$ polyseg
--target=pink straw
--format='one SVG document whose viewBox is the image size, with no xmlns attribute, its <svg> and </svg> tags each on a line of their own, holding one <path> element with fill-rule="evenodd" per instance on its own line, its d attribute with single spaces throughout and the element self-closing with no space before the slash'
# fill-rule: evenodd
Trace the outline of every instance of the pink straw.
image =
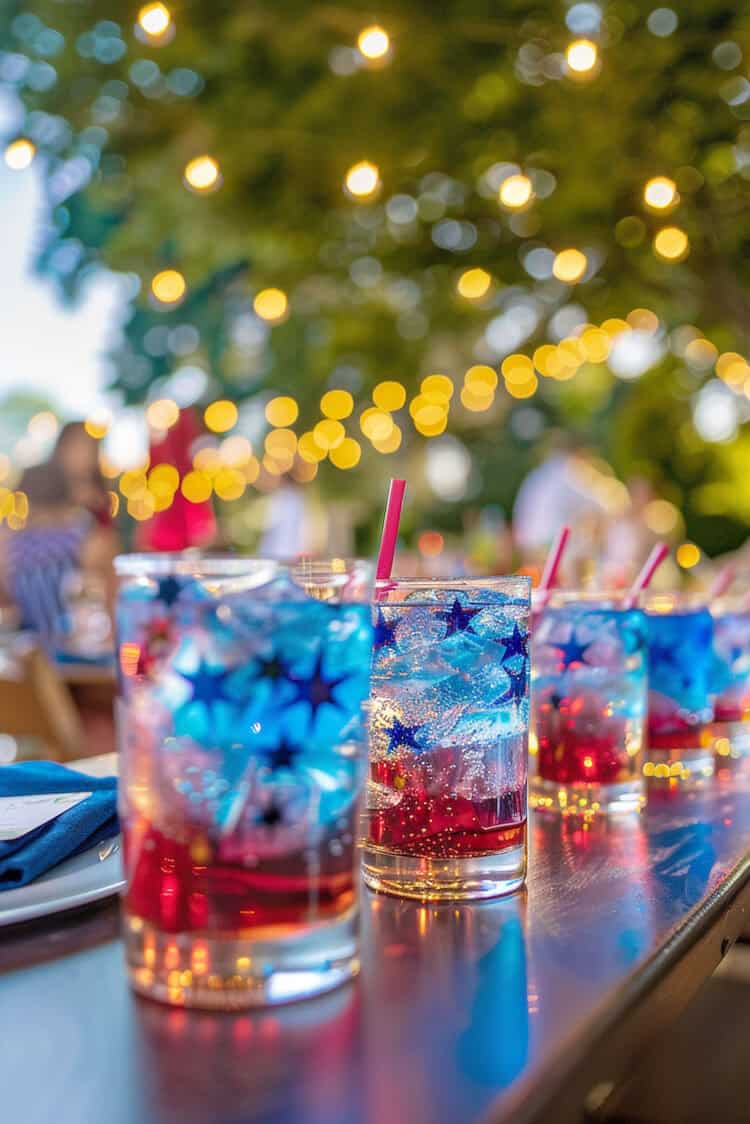
<svg viewBox="0 0 750 1124">
<path fill-rule="evenodd" d="M 652 549 L 647 559 L 632 585 L 624 603 L 626 608 L 631 609 L 637 607 L 639 597 L 649 585 L 656 571 L 670 552 L 666 543 L 657 543 Z"/>
<path fill-rule="evenodd" d="M 377 560 L 376 571 L 376 580 L 386 580 L 390 578 L 392 570 L 398 536 L 400 519 L 406 485 L 404 479 L 391 479 L 389 489 L 386 506 L 380 547 Z"/>
<path fill-rule="evenodd" d="M 732 563 L 726 563 L 719 571 L 709 589 L 708 596 L 711 599 L 722 597 L 729 589 L 736 575 L 736 566 Z"/>
<path fill-rule="evenodd" d="M 538 593 L 542 594 L 542 603 L 546 602 L 549 594 L 555 584 L 562 559 L 572 529 L 567 525 L 563 525 L 552 545 L 548 554 L 538 588 Z"/>
</svg>

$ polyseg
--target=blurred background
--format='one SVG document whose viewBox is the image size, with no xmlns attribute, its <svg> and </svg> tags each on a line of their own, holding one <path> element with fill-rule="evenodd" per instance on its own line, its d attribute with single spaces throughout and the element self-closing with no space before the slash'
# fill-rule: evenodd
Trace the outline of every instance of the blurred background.
<svg viewBox="0 0 750 1124">
<path fill-rule="evenodd" d="M 625 1 L 562 3 L 409 0 L 315 5 L 289 0 L 132 5 L 110 0 L 5 0 L 0 18 L 2 297 L 0 304 L 0 503 L 6 568 L 21 565 L 9 541 L 34 523 L 71 525 L 71 508 L 86 509 L 109 540 L 102 557 L 123 545 L 162 550 L 213 544 L 274 553 L 372 551 L 390 475 L 408 478 L 402 560 L 427 572 L 527 568 L 533 574 L 562 521 L 575 526 L 567 566 L 579 577 L 625 583 L 655 537 L 677 547 L 671 576 L 700 582 L 716 557 L 741 551 L 750 523 L 750 290 L 750 79 L 750 16 L 728 4 L 689 0 L 675 9 Z M 69 482 L 64 494 L 51 487 L 50 473 Z"/>
</svg>

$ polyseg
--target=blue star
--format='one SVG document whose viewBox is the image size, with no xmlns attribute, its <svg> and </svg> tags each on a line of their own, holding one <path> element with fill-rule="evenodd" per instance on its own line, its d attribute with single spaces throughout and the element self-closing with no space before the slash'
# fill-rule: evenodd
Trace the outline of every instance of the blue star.
<svg viewBox="0 0 750 1124">
<path fill-rule="evenodd" d="M 456 598 L 450 610 L 436 613 L 436 618 L 446 622 L 446 629 L 444 640 L 457 632 L 469 631 L 473 633 L 472 619 L 481 612 L 481 609 L 465 609 Z"/>
<path fill-rule="evenodd" d="M 552 645 L 560 652 L 562 660 L 563 669 L 567 669 L 576 664 L 586 664 L 585 654 L 591 644 L 583 644 L 576 638 L 575 629 L 572 629 L 569 639 L 563 644 L 556 644 Z"/>
<path fill-rule="evenodd" d="M 673 647 L 657 641 L 649 643 L 649 658 L 654 663 L 659 663 L 671 666 L 675 666 L 675 655 Z"/>
<path fill-rule="evenodd" d="M 293 769 L 296 757 L 303 751 L 299 747 L 291 745 L 283 737 L 276 746 L 270 749 L 264 751 L 269 767 L 274 771 L 282 768 Z"/>
<path fill-rule="evenodd" d="M 417 750 L 421 749 L 416 740 L 416 734 L 421 728 L 419 725 L 407 726 L 401 723 L 400 719 L 394 719 L 393 724 L 383 732 L 387 734 L 389 741 L 388 751 L 392 752 L 400 747 L 403 748 L 411 748 Z"/>
<path fill-rule="evenodd" d="M 219 701 L 232 702 L 225 693 L 225 684 L 232 671 L 225 669 L 213 670 L 202 660 L 197 670 L 192 676 L 180 671 L 180 675 L 192 685 L 192 702 L 198 702 L 203 703 L 207 706 Z"/>
<path fill-rule="evenodd" d="M 319 653 L 310 677 L 303 678 L 292 674 L 287 675 L 289 680 L 297 690 L 297 696 L 291 703 L 302 702 L 309 704 L 313 720 L 316 716 L 319 708 L 326 703 L 344 710 L 344 706 L 333 696 L 333 690 L 348 679 L 347 675 L 332 679 L 324 679 L 322 667 L 323 655 Z"/>
<path fill-rule="evenodd" d="M 377 612 L 377 619 L 374 626 L 373 639 L 373 647 L 376 651 L 393 644 L 395 640 L 395 634 L 397 623 L 396 619 L 388 621 L 385 616 L 382 609 L 379 608 Z"/>
<path fill-rule="evenodd" d="M 158 585 L 157 598 L 169 608 L 177 601 L 182 590 L 182 585 L 173 575 L 159 580 Z"/>
<path fill-rule="evenodd" d="M 525 697 L 527 692 L 527 672 L 525 662 L 524 665 L 519 671 L 514 671 L 509 668 L 504 669 L 509 679 L 509 684 L 504 694 L 494 700 L 493 705 L 499 705 L 507 702 L 511 702 L 517 705 L 521 703 Z"/>
<path fill-rule="evenodd" d="M 277 680 L 283 678 L 289 678 L 289 667 L 281 661 L 274 653 L 269 659 L 259 658 L 256 661 L 259 667 L 259 677 L 273 680 Z"/>
<path fill-rule="evenodd" d="M 500 638 L 496 642 L 503 645 L 505 649 L 501 662 L 504 664 L 516 656 L 523 656 L 524 658 L 528 656 L 528 633 L 522 632 L 519 628 L 515 622 L 512 636 Z"/>
</svg>

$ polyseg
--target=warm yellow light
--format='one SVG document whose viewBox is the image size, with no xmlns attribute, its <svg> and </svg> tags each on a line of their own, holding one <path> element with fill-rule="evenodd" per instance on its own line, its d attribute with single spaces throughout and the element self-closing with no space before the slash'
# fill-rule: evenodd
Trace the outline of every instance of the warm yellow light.
<svg viewBox="0 0 750 1124">
<path fill-rule="evenodd" d="M 346 174 L 345 184 L 346 191 L 353 197 L 357 199 L 365 199 L 373 196 L 380 187 L 380 174 L 377 165 L 365 160 L 359 162 L 351 167 Z"/>
<path fill-rule="evenodd" d="M 295 399 L 290 396 L 279 396 L 270 400 L 265 407 L 265 417 L 270 425 L 281 428 L 293 425 L 299 415 L 299 408 Z"/>
<path fill-rule="evenodd" d="M 431 374 L 422 379 L 420 386 L 422 395 L 439 396 L 447 403 L 452 397 L 454 392 L 454 386 L 452 381 L 448 376 L 441 374 Z"/>
<path fill-rule="evenodd" d="M 689 238 L 685 231 L 675 226 L 662 227 L 656 234 L 653 241 L 654 252 L 662 259 L 670 262 L 674 262 L 685 259 L 689 252 Z"/>
<path fill-rule="evenodd" d="M 680 545 L 676 551 L 676 560 L 681 567 L 687 569 L 693 568 L 700 561 L 701 555 L 700 549 L 693 543 L 687 542 Z"/>
<path fill-rule="evenodd" d="M 363 57 L 369 60 L 376 60 L 383 59 L 388 53 L 390 49 L 390 40 L 386 31 L 380 26 L 374 25 L 364 28 L 359 35 L 357 41 L 358 48 Z"/>
<path fill-rule="evenodd" d="M 592 363 L 600 363 L 605 361 L 609 354 L 611 343 L 609 335 L 600 328 L 591 327 L 585 329 L 580 338 L 586 359 Z"/>
<path fill-rule="evenodd" d="M 402 432 L 399 426 L 394 423 L 391 432 L 387 437 L 380 439 L 372 439 L 372 446 L 379 452 L 383 454 L 389 454 L 395 452 L 400 448 L 402 441 Z"/>
<path fill-rule="evenodd" d="M 177 422 L 180 412 L 177 403 L 170 399 L 158 399 L 147 406 L 146 415 L 149 426 L 155 430 L 167 430 Z"/>
<path fill-rule="evenodd" d="M 586 39 L 576 39 L 568 45 L 565 56 L 568 69 L 576 74 L 586 74 L 591 72 L 597 64 L 598 58 L 598 47 L 593 41 Z"/>
<path fill-rule="evenodd" d="M 351 415 L 354 405 L 354 401 L 352 395 L 348 391 L 340 389 L 335 389 L 325 393 L 322 398 L 320 403 L 321 411 L 325 417 L 332 419 L 339 420 L 345 419 Z"/>
<path fill-rule="evenodd" d="M 139 470 L 128 470 L 120 476 L 119 487 L 120 491 L 126 498 L 131 499 L 142 493 L 147 491 L 147 479 L 145 473 Z"/>
<path fill-rule="evenodd" d="M 206 474 L 198 470 L 194 470 L 187 473 L 182 481 L 181 488 L 182 495 L 190 502 L 195 503 L 200 503 L 205 502 L 210 499 L 212 492 L 212 485 L 211 478 Z"/>
<path fill-rule="evenodd" d="M 494 392 L 491 388 L 480 385 L 478 386 L 464 386 L 461 391 L 460 396 L 460 400 L 463 406 L 468 410 L 472 412 L 482 412 L 488 409 L 494 403 Z"/>
<path fill-rule="evenodd" d="M 231 429 L 238 421 L 238 411 L 236 405 L 228 400 L 217 400 L 205 408 L 204 415 L 204 420 L 208 429 L 216 433 L 223 433 Z"/>
<path fill-rule="evenodd" d="M 255 313 L 263 320 L 270 323 L 280 323 L 286 318 L 288 311 L 288 298 L 285 292 L 278 288 L 267 288 L 259 292 L 254 299 L 253 305 Z"/>
<path fill-rule="evenodd" d="M 504 359 L 501 366 L 501 371 L 507 383 L 522 384 L 528 383 L 535 375 L 534 368 L 534 364 L 528 356 L 521 354 L 513 354 Z"/>
<path fill-rule="evenodd" d="M 28 138 L 18 138 L 7 145 L 4 154 L 5 163 L 11 170 L 16 171 L 24 170 L 30 166 L 34 158 L 36 150 L 34 145 Z"/>
<path fill-rule="evenodd" d="M 506 382 L 506 389 L 509 395 L 518 399 L 522 399 L 530 397 L 535 393 L 538 387 L 538 380 L 536 374 L 532 373 L 526 382 Z"/>
<path fill-rule="evenodd" d="M 442 418 L 446 417 L 449 406 L 448 400 L 437 392 L 429 392 L 415 396 L 409 404 L 409 412 L 414 421 L 429 426 L 437 424 Z"/>
<path fill-rule="evenodd" d="M 137 21 L 142 30 L 149 36 L 160 37 L 168 30 L 171 22 L 171 16 L 167 7 L 162 2 L 155 2 L 144 5 L 138 12 Z"/>
<path fill-rule="evenodd" d="M 246 437 L 239 435 L 233 435 L 222 440 L 219 450 L 219 455 L 222 465 L 233 468 L 244 468 L 250 461 L 252 457 L 252 445 Z"/>
<path fill-rule="evenodd" d="M 498 383 L 498 376 L 494 369 L 486 365 L 475 365 L 468 369 L 464 376 L 464 384 L 474 390 L 481 392 L 481 388 L 485 387 L 493 392 Z"/>
<path fill-rule="evenodd" d="M 336 448 L 344 442 L 346 435 L 344 427 L 340 421 L 333 419 L 326 419 L 317 423 L 313 430 L 314 439 L 317 445 L 327 451 Z"/>
<path fill-rule="evenodd" d="M 650 208 L 656 210 L 664 210 L 673 206 L 678 200 L 676 184 L 672 179 L 664 176 L 657 176 L 648 180 L 644 187 L 643 195 L 645 204 Z"/>
<path fill-rule="evenodd" d="M 209 155 L 201 155 L 190 160 L 184 170 L 184 182 L 192 190 L 199 193 L 206 193 L 216 189 L 220 186 L 221 178 L 219 166 L 216 160 Z"/>
<path fill-rule="evenodd" d="M 4 480 L 9 477 L 11 470 L 11 462 L 7 454 L 0 454 L 0 480 Z"/>
<path fill-rule="evenodd" d="M 167 269 L 156 274 L 151 281 L 151 290 L 153 295 L 161 304 L 176 304 L 184 297 L 186 290 L 186 283 L 182 274 L 175 269 Z"/>
<path fill-rule="evenodd" d="M 750 366 L 740 354 L 732 352 L 724 352 L 717 358 L 715 370 L 718 376 L 724 381 L 734 386 L 744 382 L 750 375 Z"/>
<path fill-rule="evenodd" d="M 582 278 L 587 268 L 587 259 L 585 254 L 574 247 L 560 251 L 555 257 L 553 265 L 553 274 L 558 280 L 568 283 L 574 283 Z"/>
<path fill-rule="evenodd" d="M 457 282 L 457 291 L 464 298 L 470 300 L 478 300 L 485 296 L 489 290 L 492 282 L 491 274 L 481 268 L 473 268 L 462 273 Z"/>
<path fill-rule="evenodd" d="M 299 440 L 297 452 L 300 458 L 308 463 L 315 463 L 323 460 L 326 456 L 327 450 L 323 448 L 318 444 L 312 431 L 309 431 L 302 434 Z"/>
<path fill-rule="evenodd" d="M 557 350 L 554 345 L 546 344 L 536 348 L 533 354 L 533 364 L 537 371 L 544 376 L 552 377 L 552 366 Z"/>
<path fill-rule="evenodd" d="M 698 368 L 707 369 L 714 365 L 718 357 L 718 350 L 713 343 L 701 336 L 690 341 L 685 348 L 684 356 L 688 363 Z"/>
<path fill-rule="evenodd" d="M 217 473 L 212 482 L 214 491 L 219 498 L 225 501 L 232 501 L 241 497 L 245 493 L 247 481 L 244 474 L 237 469 L 224 467 Z"/>
<path fill-rule="evenodd" d="M 533 197 L 533 186 L 529 177 L 521 173 L 517 173 L 509 176 L 502 181 L 499 191 L 499 202 L 509 210 L 520 210 L 527 206 Z"/>
<path fill-rule="evenodd" d="M 623 332 L 630 330 L 630 326 L 627 321 L 620 318 L 608 318 L 601 323 L 601 328 L 611 339 L 615 338 Z"/>
<path fill-rule="evenodd" d="M 341 444 L 329 451 L 329 459 L 337 468 L 345 470 L 355 467 L 359 462 L 361 458 L 361 446 L 353 437 L 346 437 Z"/>
<path fill-rule="evenodd" d="M 393 411 L 401 409 L 404 405 L 406 400 L 406 388 L 400 383 L 393 380 L 386 380 L 376 385 L 372 395 L 375 405 L 385 411 Z"/>
<path fill-rule="evenodd" d="M 222 466 L 222 460 L 220 452 L 215 446 L 210 445 L 200 448 L 192 458 L 193 468 L 210 477 L 216 474 Z"/>
<path fill-rule="evenodd" d="M 447 415 L 443 414 L 441 419 L 435 422 L 428 423 L 420 417 L 414 420 L 414 424 L 417 431 L 423 436 L 430 438 L 440 436 L 445 430 L 447 426 Z"/>
<path fill-rule="evenodd" d="M 389 437 L 394 426 L 393 420 L 389 413 L 371 406 L 360 415 L 360 429 L 372 441 L 383 441 Z"/>
<path fill-rule="evenodd" d="M 128 499 L 127 508 L 127 513 L 133 518 L 138 521 L 144 521 L 150 519 L 156 510 L 157 506 L 156 501 L 149 491 L 145 491 L 140 492 Z"/>
<path fill-rule="evenodd" d="M 246 481 L 251 484 L 257 480 L 260 473 L 260 464 L 258 460 L 255 456 L 251 456 L 249 460 L 245 466 L 243 466 L 242 471 Z"/>
<path fill-rule="evenodd" d="M 158 499 L 167 497 L 171 498 L 179 486 L 180 478 L 177 470 L 172 464 L 158 464 L 148 473 L 148 490 Z"/>
<path fill-rule="evenodd" d="M 284 428 L 272 430 L 267 434 L 264 443 L 265 451 L 270 455 L 278 459 L 280 456 L 282 459 L 293 455 L 297 448 L 298 442 L 296 434 L 290 429 Z"/>
<path fill-rule="evenodd" d="M 116 518 L 119 512 L 120 506 L 120 497 L 116 492 L 109 490 L 107 494 L 109 502 L 109 512 L 112 519 Z"/>
<path fill-rule="evenodd" d="M 675 505 L 665 499 L 655 499 L 646 504 L 643 513 L 643 517 L 646 527 L 656 535 L 669 535 L 676 529 L 679 519 L 679 512 Z"/>
<path fill-rule="evenodd" d="M 104 409 L 93 412 L 85 419 L 84 426 L 85 430 L 88 435 L 96 440 L 100 440 L 104 438 L 108 432 L 112 421 L 112 417 L 109 410 Z"/>
</svg>

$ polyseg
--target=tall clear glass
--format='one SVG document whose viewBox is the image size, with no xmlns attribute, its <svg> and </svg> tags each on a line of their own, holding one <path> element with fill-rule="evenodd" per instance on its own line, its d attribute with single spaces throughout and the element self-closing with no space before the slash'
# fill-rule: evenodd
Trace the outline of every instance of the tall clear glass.
<svg viewBox="0 0 750 1124">
<path fill-rule="evenodd" d="M 714 747 L 719 757 L 741 757 L 750 754 L 750 609 L 745 595 L 741 597 L 723 597 L 712 606 L 714 625 L 714 688 L 716 692 L 713 727 Z"/>
<path fill-rule="evenodd" d="M 372 888 L 420 899 L 460 899 L 492 897 L 516 889 L 524 882 L 526 867 L 527 764 L 529 701 L 529 640 L 530 580 L 523 577 L 441 580 L 398 579 L 377 584 L 370 721 L 370 770 L 367 788 L 363 869 L 365 881 Z"/>
<path fill-rule="evenodd" d="M 127 881 L 124 902 L 127 955 L 131 982 L 138 992 L 175 1004 L 211 1008 L 242 1008 L 315 994 L 347 980 L 357 969 L 357 920 L 356 833 L 365 762 L 363 706 L 368 694 L 372 635 L 370 566 L 341 560 L 292 564 L 245 559 L 125 556 L 115 563 L 121 580 L 117 617 L 120 687 L 117 714 L 122 763 L 120 797 Z"/>
<path fill-rule="evenodd" d="M 636 809 L 643 801 L 642 755 L 647 707 L 647 624 L 642 610 L 627 608 L 623 594 L 554 593 L 534 624 L 532 650 L 532 739 L 537 768 L 531 782 L 531 805 L 564 813 L 616 812 Z"/>
</svg>

